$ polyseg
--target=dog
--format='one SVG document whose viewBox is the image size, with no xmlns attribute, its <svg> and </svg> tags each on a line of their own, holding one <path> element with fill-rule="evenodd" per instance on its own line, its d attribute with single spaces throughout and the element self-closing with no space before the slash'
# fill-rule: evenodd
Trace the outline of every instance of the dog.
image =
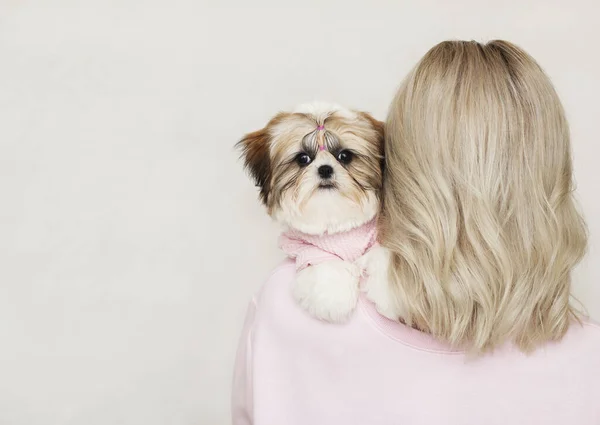
<svg viewBox="0 0 600 425">
<path fill-rule="evenodd" d="M 380 207 L 384 163 L 383 158 L 384 124 L 367 113 L 320 102 L 301 105 L 292 112 L 282 112 L 273 117 L 264 128 L 246 135 L 236 144 L 241 150 L 245 166 L 259 188 L 260 199 L 273 219 L 283 225 L 285 230 L 280 238 L 280 246 L 287 255 L 295 260 L 297 272 L 292 292 L 300 306 L 316 318 L 330 322 L 342 322 L 347 320 L 357 303 L 360 292 L 359 283 L 365 270 L 376 273 L 376 267 L 369 267 L 369 257 L 365 255 L 376 245 L 376 222 Z"/>
</svg>

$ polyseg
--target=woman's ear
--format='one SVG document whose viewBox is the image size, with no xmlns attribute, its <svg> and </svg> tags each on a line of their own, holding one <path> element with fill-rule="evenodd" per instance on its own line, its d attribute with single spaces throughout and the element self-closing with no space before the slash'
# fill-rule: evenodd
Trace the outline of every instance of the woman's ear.
<svg viewBox="0 0 600 425">
<path fill-rule="evenodd" d="M 262 129 L 245 135 L 236 145 L 242 152 L 242 156 L 244 160 L 244 165 L 255 182 L 256 186 L 260 188 L 260 199 L 266 206 L 270 189 L 271 165 L 269 150 L 270 138 L 269 132 L 267 127 Z"/>
</svg>

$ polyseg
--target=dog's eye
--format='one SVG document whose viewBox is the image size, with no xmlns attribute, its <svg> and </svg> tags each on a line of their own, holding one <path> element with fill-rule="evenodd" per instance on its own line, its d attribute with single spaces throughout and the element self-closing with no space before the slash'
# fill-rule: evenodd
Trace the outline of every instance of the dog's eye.
<svg viewBox="0 0 600 425">
<path fill-rule="evenodd" d="M 353 157 L 354 156 L 352 152 L 348 150 L 342 150 L 337 156 L 338 161 L 342 163 L 343 164 L 348 164 L 352 161 Z"/>
<path fill-rule="evenodd" d="M 296 161 L 300 166 L 304 166 L 308 165 L 311 161 L 311 159 L 309 155 L 305 153 L 299 153 L 296 157 Z"/>
</svg>

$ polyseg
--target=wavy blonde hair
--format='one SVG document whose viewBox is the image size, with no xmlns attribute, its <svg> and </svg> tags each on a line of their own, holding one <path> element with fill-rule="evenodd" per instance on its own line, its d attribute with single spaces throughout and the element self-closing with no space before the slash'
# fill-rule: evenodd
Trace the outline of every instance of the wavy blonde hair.
<svg viewBox="0 0 600 425">
<path fill-rule="evenodd" d="M 584 255 L 587 241 L 585 222 L 574 205 L 569 131 L 561 103 L 550 81 L 535 60 L 520 48 L 506 41 L 493 41 L 486 44 L 462 41 L 445 41 L 432 48 L 406 78 L 394 99 L 387 120 L 385 149 L 386 171 L 383 193 L 383 209 L 380 221 L 382 245 L 391 251 L 390 290 L 407 308 L 406 322 L 456 346 L 464 346 L 476 351 L 489 350 L 509 340 L 524 350 L 530 350 L 547 341 L 560 340 L 577 314 L 570 302 L 571 271 Z"/>
</svg>

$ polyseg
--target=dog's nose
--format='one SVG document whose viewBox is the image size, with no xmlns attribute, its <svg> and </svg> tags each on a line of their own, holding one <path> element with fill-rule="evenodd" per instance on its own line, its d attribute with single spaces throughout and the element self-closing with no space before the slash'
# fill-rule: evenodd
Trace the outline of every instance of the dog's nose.
<svg viewBox="0 0 600 425">
<path fill-rule="evenodd" d="M 333 172 L 333 168 L 329 165 L 321 165 L 318 169 L 318 173 L 321 178 L 326 179 L 330 178 L 332 176 Z"/>
</svg>

